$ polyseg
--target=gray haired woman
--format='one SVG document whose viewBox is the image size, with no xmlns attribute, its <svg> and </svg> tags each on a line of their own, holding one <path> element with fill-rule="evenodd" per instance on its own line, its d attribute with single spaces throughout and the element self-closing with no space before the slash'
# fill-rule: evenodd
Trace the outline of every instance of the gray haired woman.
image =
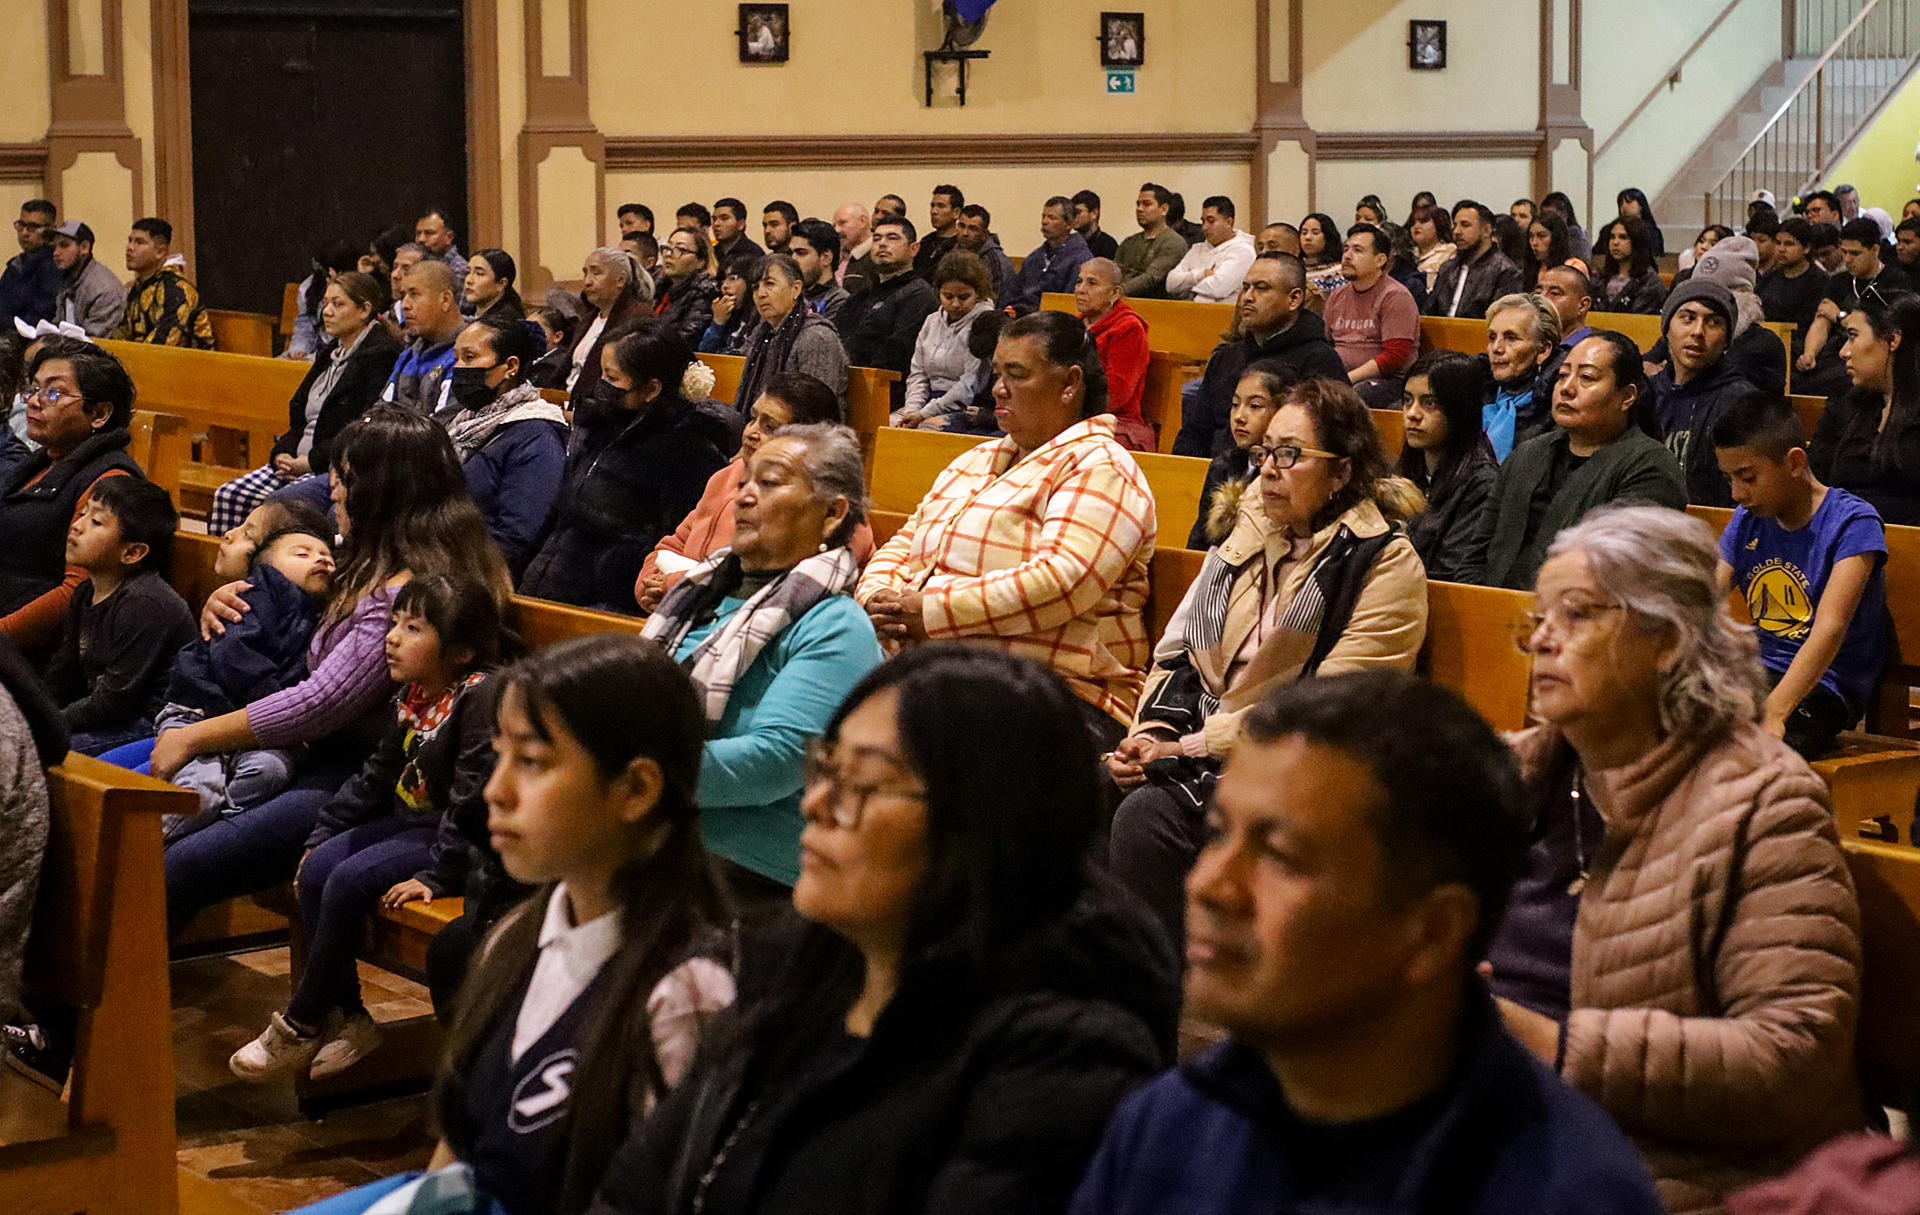
<svg viewBox="0 0 1920 1215">
<path fill-rule="evenodd" d="M 753 272 L 752 301 L 759 318 L 746 333 L 741 350 L 746 357 L 734 404 L 744 416 L 776 376 L 788 370 L 806 373 L 826 384 L 840 401 L 844 418 L 850 365 L 847 352 L 833 323 L 806 304 L 801 270 L 793 257 L 773 253 L 760 259 Z"/>
<path fill-rule="evenodd" d="M 709 850 L 719 857 L 738 898 L 750 908 L 784 904 L 799 873 L 800 802 L 807 746 L 821 735 L 842 699 L 883 658 L 873 627 L 851 594 L 861 569 L 846 545 L 865 516 L 864 468 L 858 437 L 843 425 L 817 424 L 783 428 L 756 448 L 736 498 L 734 540 L 684 576 L 649 619 L 643 635 L 659 642 L 688 670 L 703 698 L 711 727 L 700 775 L 701 832 Z"/>
<path fill-rule="evenodd" d="M 1637 1142 L 1670 1212 L 1717 1211 L 1726 1192 L 1766 1175 L 1862 1120 L 1852 1051 L 1860 987 L 1859 913 L 1823 784 L 1797 754 L 1758 725 L 1767 687 L 1751 631 L 1733 621 L 1718 576 L 1716 539 L 1704 523 L 1660 506 L 1602 507 L 1556 537 L 1537 580 L 1537 607 L 1517 641 L 1533 658 L 1533 711 L 1542 724 L 1512 740 L 1532 792 L 1535 820 L 1529 861 L 1490 953 L 1491 983 L 1508 1026 L 1537 1056 L 1602 1105 Z"/>
<path fill-rule="evenodd" d="M 655 293 L 652 278 L 643 271 L 634 255 L 619 247 L 602 247 L 589 252 L 583 263 L 581 297 L 587 309 L 572 325 L 564 344 L 571 351 L 569 371 L 564 386 L 575 400 L 591 400 L 600 378 L 600 351 L 610 333 L 617 338 L 622 327 L 646 313 Z"/>
</svg>

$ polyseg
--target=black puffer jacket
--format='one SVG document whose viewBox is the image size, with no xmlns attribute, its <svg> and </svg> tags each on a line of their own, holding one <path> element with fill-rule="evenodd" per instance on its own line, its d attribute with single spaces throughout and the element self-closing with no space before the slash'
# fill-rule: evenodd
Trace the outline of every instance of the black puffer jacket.
<svg viewBox="0 0 1920 1215">
<path fill-rule="evenodd" d="M 720 293 L 720 285 L 712 275 L 701 269 L 681 282 L 663 279 L 654 303 L 655 316 L 663 322 L 675 328 L 686 341 L 690 349 L 696 348 L 712 319 L 712 304 Z"/>
<path fill-rule="evenodd" d="M 707 1215 L 832 1211 L 842 1215 L 970 1215 L 974 1213 L 1063 1211 L 1116 1105 L 1170 1057 L 1179 999 L 1179 972 L 1165 935 L 1123 896 L 1101 890 L 1011 953 L 1000 989 L 987 993 L 953 981 L 929 963 L 907 978 L 864 1042 L 844 1035 L 840 1021 L 859 986 L 857 958 L 845 1000 L 828 1019 L 748 1042 L 742 1033 L 770 984 L 818 981 L 846 947 L 825 928 L 792 924 L 748 955 L 742 972 L 740 1002 L 717 1022 L 692 1073 L 621 1152 L 608 1173 L 593 1215 L 686 1215 L 698 1200 Z M 781 957 L 785 964 L 755 978 L 756 955 Z"/>
<path fill-rule="evenodd" d="M 633 587 L 645 557 L 697 505 L 708 479 L 727 463 L 728 435 L 724 426 L 677 395 L 658 398 L 641 413 L 618 427 L 602 423 L 586 430 L 579 447 L 569 455 L 566 483 L 547 526 L 545 538 L 527 568 L 519 589 L 525 595 L 617 612 L 633 611 Z"/>
</svg>

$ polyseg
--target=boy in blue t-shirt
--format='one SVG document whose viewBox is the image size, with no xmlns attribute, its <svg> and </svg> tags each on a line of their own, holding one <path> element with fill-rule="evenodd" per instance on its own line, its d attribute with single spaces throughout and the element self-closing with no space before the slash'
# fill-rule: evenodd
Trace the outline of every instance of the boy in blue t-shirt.
<svg viewBox="0 0 1920 1215">
<path fill-rule="evenodd" d="M 1761 656 L 1775 685 L 1765 707 L 1765 727 L 1811 760 L 1831 749 L 1837 734 L 1861 720 L 1887 662 L 1887 614 L 1884 569 L 1887 553 L 1883 523 L 1873 507 L 1849 492 L 1823 485 L 1809 469 L 1804 432 L 1792 407 L 1780 397 L 1756 397 L 1734 404 L 1715 423 L 1712 430 L 1719 467 L 1729 478 L 1737 508 L 1720 541 L 1723 575 L 1742 591 L 1756 629 Z"/>
</svg>

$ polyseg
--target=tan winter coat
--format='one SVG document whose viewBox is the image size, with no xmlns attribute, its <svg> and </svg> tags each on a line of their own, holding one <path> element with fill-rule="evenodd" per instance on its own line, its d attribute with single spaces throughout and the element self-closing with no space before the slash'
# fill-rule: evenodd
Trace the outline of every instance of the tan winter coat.
<svg viewBox="0 0 1920 1215">
<path fill-rule="evenodd" d="M 1669 740 L 1639 762 L 1586 776 L 1587 790 L 1607 826 L 1606 842 L 1581 898 L 1572 949 L 1571 1004 L 1561 1071 L 1568 1082 L 1600 1102 L 1640 1147 L 1663 1200 L 1675 1214 L 1718 1211 L 1727 1192 L 1784 1170 L 1814 1146 L 1863 1123 L 1853 1053 L 1861 970 L 1859 911 L 1823 784 L 1791 749 L 1750 723 L 1729 734 Z M 1530 781 L 1552 772 L 1559 734 L 1545 726 L 1519 734 L 1513 743 Z"/>
</svg>

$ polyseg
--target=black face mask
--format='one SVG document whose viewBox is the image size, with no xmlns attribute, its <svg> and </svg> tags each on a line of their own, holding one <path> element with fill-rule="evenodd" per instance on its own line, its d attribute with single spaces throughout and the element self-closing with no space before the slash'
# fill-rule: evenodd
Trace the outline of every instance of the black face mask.
<svg viewBox="0 0 1920 1215">
<path fill-rule="evenodd" d="M 591 397 L 593 404 L 603 410 L 616 410 L 624 407 L 625 391 L 603 378 L 592 386 Z"/>
<path fill-rule="evenodd" d="M 454 367 L 449 376 L 449 393 L 452 399 L 461 409 L 478 410 L 491 403 L 496 397 L 495 388 L 487 383 L 487 377 L 493 368 L 467 367 Z"/>
</svg>

